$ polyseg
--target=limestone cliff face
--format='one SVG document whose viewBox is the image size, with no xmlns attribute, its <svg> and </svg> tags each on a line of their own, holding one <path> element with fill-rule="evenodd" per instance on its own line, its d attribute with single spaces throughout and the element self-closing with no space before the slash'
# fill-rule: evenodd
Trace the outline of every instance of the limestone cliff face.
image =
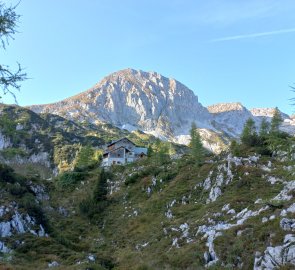
<svg viewBox="0 0 295 270">
<path fill-rule="evenodd" d="M 189 89 L 179 82 L 173 79 L 169 79 L 155 72 L 148 72 L 138 71 L 131 69 L 127 69 L 112 74 L 107 77 L 87 91 L 81 94 L 53 104 L 30 106 L 32 110 L 39 113 L 47 111 L 52 113 L 61 115 L 67 118 L 79 120 L 85 120 L 93 123 L 102 121 L 111 123 L 119 127 L 126 128 L 130 130 L 139 128 L 146 132 L 151 133 L 160 137 L 170 138 L 178 135 L 187 134 L 193 120 L 200 127 L 210 128 L 211 116 L 207 109 L 198 102 L 198 97 Z"/>
<path fill-rule="evenodd" d="M 212 114 L 214 121 L 214 125 L 217 129 L 221 129 L 231 136 L 236 137 L 242 132 L 245 122 L 250 118 L 254 118 L 250 111 L 249 111 L 240 103 L 220 103 L 208 107 L 209 112 Z"/>
<path fill-rule="evenodd" d="M 254 121 L 257 129 L 259 129 L 262 119 L 266 119 L 269 123 L 270 122 L 275 112 L 275 108 L 254 108 L 249 110 L 242 105 L 243 104 L 236 102 L 238 103 L 221 103 L 210 106 L 207 107 L 208 111 L 212 114 L 213 118 L 213 124 L 216 129 L 222 130 L 232 137 L 238 137 L 242 132 L 245 122 L 251 117 Z M 281 130 L 291 134 L 295 134 L 295 123 L 294 119 L 291 119 L 286 113 L 280 112 L 283 122 L 281 126 Z"/>
<path fill-rule="evenodd" d="M 155 72 L 146 72 L 138 70 L 126 69 L 114 73 L 106 77 L 90 89 L 80 94 L 56 103 L 43 105 L 34 105 L 29 108 L 37 113 L 46 112 L 59 115 L 71 120 L 85 121 L 96 124 L 103 122 L 109 123 L 121 128 L 131 131 L 138 129 L 156 136 L 165 139 L 180 143 L 187 142 L 191 123 L 195 122 L 199 128 L 206 130 L 217 135 L 221 142 L 226 137 L 238 137 L 241 133 L 244 125 L 248 118 L 253 118 L 258 128 L 263 117 L 271 119 L 273 109 L 257 109 L 249 110 L 239 103 L 222 103 L 210 106 L 206 108 L 202 106 L 194 92 L 176 80 L 167 78 Z M 289 130 L 295 130 L 290 120 L 286 125 Z M 211 144 L 207 146 L 210 150 L 217 148 Z M 203 138 L 205 144 L 208 144 L 208 140 Z M 285 120 L 290 117 L 284 114 Z M 220 149 L 220 145 L 216 147 Z"/>
</svg>

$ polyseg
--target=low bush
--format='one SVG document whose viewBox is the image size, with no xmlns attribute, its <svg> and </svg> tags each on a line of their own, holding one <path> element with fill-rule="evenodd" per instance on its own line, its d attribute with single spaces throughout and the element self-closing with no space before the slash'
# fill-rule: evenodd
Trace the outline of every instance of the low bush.
<svg viewBox="0 0 295 270">
<path fill-rule="evenodd" d="M 150 166 L 149 166 L 144 169 L 144 170 L 137 172 L 126 178 L 125 183 L 125 185 L 133 184 L 133 183 L 137 182 L 137 180 L 141 179 L 147 176 L 157 176 L 161 171 L 158 167 Z"/>
<path fill-rule="evenodd" d="M 0 180 L 1 182 L 5 182 L 14 183 L 16 181 L 13 169 L 6 165 L 2 164 L 0 164 Z"/>
<path fill-rule="evenodd" d="M 57 182 L 60 187 L 65 188 L 71 188 L 75 186 L 78 183 L 84 180 L 85 178 L 88 174 L 87 172 L 79 172 L 75 171 L 73 172 L 67 172 L 63 173 L 58 177 Z"/>
<path fill-rule="evenodd" d="M 41 206 L 35 201 L 35 197 L 30 193 L 26 193 L 23 197 L 20 202 L 20 207 L 25 209 L 31 217 L 35 218 L 37 224 L 41 224 L 45 229 L 45 230 L 49 231 L 49 227 L 48 220 Z"/>
<path fill-rule="evenodd" d="M 100 221 L 104 211 L 108 204 L 108 202 L 106 201 L 96 201 L 91 198 L 87 198 L 89 199 L 85 199 L 80 202 L 79 207 L 80 213 L 85 216 L 91 220 L 94 220 L 99 223 L 99 221 Z"/>
<path fill-rule="evenodd" d="M 127 185 L 135 183 L 137 180 L 138 179 L 140 178 L 140 174 L 139 173 L 136 173 L 132 174 L 133 175 L 127 177 L 125 181 L 125 185 Z"/>
<path fill-rule="evenodd" d="M 105 210 L 108 205 L 107 194 L 107 180 L 112 178 L 112 174 L 108 172 L 107 172 L 103 169 L 100 173 L 96 182 L 96 184 L 93 190 L 92 194 L 85 199 L 80 202 L 79 207 L 80 213 L 85 216 L 92 220 L 96 219 L 96 222 L 100 222 L 102 216 Z"/>
<path fill-rule="evenodd" d="M 26 187 L 22 186 L 18 183 L 16 183 L 11 185 L 10 185 L 8 189 L 9 189 L 10 194 L 14 196 L 21 197 L 26 193 L 28 192 L 28 189 Z"/>
<path fill-rule="evenodd" d="M 5 159 L 11 159 L 17 156 L 24 157 L 28 154 L 22 149 L 20 148 L 6 148 L 8 149 L 1 150 L 0 153 Z"/>
</svg>

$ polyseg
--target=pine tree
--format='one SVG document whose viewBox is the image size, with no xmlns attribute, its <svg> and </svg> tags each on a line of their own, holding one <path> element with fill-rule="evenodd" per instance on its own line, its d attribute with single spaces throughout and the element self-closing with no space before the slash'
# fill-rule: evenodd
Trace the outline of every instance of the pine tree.
<svg viewBox="0 0 295 270">
<path fill-rule="evenodd" d="M 159 139 L 157 139 L 154 144 L 154 152 L 153 156 L 155 157 L 155 161 L 159 164 L 162 164 L 166 162 L 169 158 L 169 148 L 167 143 L 162 141 Z"/>
<path fill-rule="evenodd" d="M 232 155 L 237 156 L 241 155 L 240 154 L 239 144 L 238 144 L 236 140 L 233 139 L 230 144 L 230 148 L 229 148 Z"/>
<path fill-rule="evenodd" d="M 279 127 L 283 120 L 281 116 L 280 112 L 276 106 L 274 113 L 273 118 L 272 116 L 270 131 L 273 134 L 279 132 Z"/>
<path fill-rule="evenodd" d="M 93 199 L 96 201 L 105 201 L 107 197 L 107 180 L 109 175 L 108 174 L 103 168 L 98 177 L 98 178 L 95 189 L 94 188 L 93 195 Z"/>
<path fill-rule="evenodd" d="M 263 118 L 261 123 L 260 126 L 259 135 L 261 138 L 265 138 L 268 134 L 270 130 L 270 125 L 265 118 Z"/>
<path fill-rule="evenodd" d="M 167 144 L 163 142 L 161 142 L 159 147 L 157 153 L 159 164 L 162 164 L 166 162 L 169 157 L 168 151 L 169 153 L 169 148 Z"/>
<path fill-rule="evenodd" d="M 147 154 L 148 157 L 152 157 L 154 153 L 153 149 L 151 145 L 148 145 Z"/>
<path fill-rule="evenodd" d="M 241 135 L 241 141 L 244 145 L 249 146 L 255 146 L 255 145 L 257 142 L 257 136 L 255 124 L 254 120 L 251 118 L 249 118 L 246 122 L 244 126 L 244 128 Z"/>
<path fill-rule="evenodd" d="M 190 134 L 191 136 L 191 140 L 189 145 L 191 149 L 191 154 L 193 158 L 198 166 L 203 162 L 204 158 L 204 149 L 202 144 L 201 137 L 197 129 L 197 127 L 195 123 L 193 122 L 191 126 Z"/>
</svg>

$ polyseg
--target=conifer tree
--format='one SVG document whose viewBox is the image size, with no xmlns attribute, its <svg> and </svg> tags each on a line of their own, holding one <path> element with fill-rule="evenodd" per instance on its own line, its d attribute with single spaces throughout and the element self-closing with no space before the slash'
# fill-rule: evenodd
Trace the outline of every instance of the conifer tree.
<svg viewBox="0 0 295 270">
<path fill-rule="evenodd" d="M 244 145 L 249 146 L 253 146 L 256 144 L 257 140 L 257 136 L 255 124 L 254 120 L 251 118 L 249 118 L 246 122 L 244 126 L 244 128 L 241 135 L 241 141 Z"/>
<path fill-rule="evenodd" d="M 229 147 L 231 154 L 235 156 L 239 156 L 240 155 L 239 146 L 239 145 L 236 140 L 233 139 L 232 141 L 231 139 L 230 148 Z"/>
<path fill-rule="evenodd" d="M 160 140 L 160 144 L 157 152 L 157 156 L 158 158 L 159 164 L 162 164 L 166 162 L 169 157 L 168 151 L 169 153 L 169 148 L 167 144 L 165 142 L 161 142 Z"/>
<path fill-rule="evenodd" d="M 148 157 L 152 157 L 154 153 L 153 149 L 151 145 L 148 145 L 147 154 Z"/>
<path fill-rule="evenodd" d="M 107 185 L 108 173 L 103 169 L 102 169 L 98 177 L 98 179 L 96 183 L 96 186 L 93 193 L 93 199 L 96 201 L 104 201 L 106 200 L 107 192 Z"/>
<path fill-rule="evenodd" d="M 276 106 L 274 113 L 273 118 L 272 116 L 270 131 L 272 134 L 275 133 L 279 132 L 279 127 L 283 120 L 281 116 L 280 112 Z"/>
<path fill-rule="evenodd" d="M 268 134 L 270 130 L 270 125 L 265 118 L 263 118 L 261 123 L 260 126 L 259 135 L 261 138 L 265 138 Z"/>
<path fill-rule="evenodd" d="M 189 145 L 191 149 L 191 154 L 197 165 L 199 165 L 203 162 L 204 156 L 204 151 L 201 139 L 201 137 L 197 129 L 197 127 L 195 123 L 193 122 L 191 126 L 190 134 L 191 136 L 191 140 Z"/>
</svg>

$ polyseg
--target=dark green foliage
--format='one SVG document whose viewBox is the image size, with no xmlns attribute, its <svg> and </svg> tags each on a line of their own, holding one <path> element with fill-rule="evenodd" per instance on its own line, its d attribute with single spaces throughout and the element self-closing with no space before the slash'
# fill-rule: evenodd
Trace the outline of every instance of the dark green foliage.
<svg viewBox="0 0 295 270">
<path fill-rule="evenodd" d="M 284 132 L 276 131 L 278 132 L 270 132 L 269 136 L 266 139 L 267 146 L 269 150 L 273 153 L 280 150 L 287 151 L 292 151 L 292 145 L 294 145 L 294 142 L 291 140 L 290 135 Z"/>
<path fill-rule="evenodd" d="M 279 127 L 283 120 L 281 116 L 280 112 L 276 106 L 274 113 L 273 117 L 272 117 L 270 129 L 270 133 L 275 133 L 279 132 Z"/>
<path fill-rule="evenodd" d="M 265 118 L 263 118 L 261 123 L 260 125 L 259 136 L 262 138 L 264 138 L 269 134 L 270 130 L 270 125 Z"/>
<path fill-rule="evenodd" d="M 97 206 L 97 202 L 95 201 L 90 197 L 90 198 L 85 199 L 80 202 L 79 207 L 80 213 L 85 216 L 89 218 L 90 219 L 94 218 L 93 217 L 99 210 Z"/>
<path fill-rule="evenodd" d="M 79 152 L 76 160 L 76 164 L 75 167 L 80 168 L 87 168 L 87 167 L 91 166 L 96 163 L 95 159 L 94 158 L 94 153 L 95 155 L 94 149 L 89 145 L 87 145 L 83 147 L 82 146 Z"/>
<path fill-rule="evenodd" d="M 238 142 L 236 140 L 232 140 L 230 144 L 230 151 L 234 156 L 238 156 L 242 153 L 240 153 L 240 148 Z"/>
<path fill-rule="evenodd" d="M 177 174 L 177 172 L 175 171 L 167 171 L 165 172 L 165 171 L 159 174 L 159 178 L 162 179 L 163 182 L 168 182 L 175 178 Z"/>
<path fill-rule="evenodd" d="M 126 178 L 125 183 L 125 185 L 133 184 L 134 183 L 138 181 L 139 181 L 145 177 L 150 175 L 157 176 L 162 170 L 157 166 L 152 165 L 154 166 L 149 166 L 145 167 L 145 169 L 138 172 L 134 173 Z"/>
<path fill-rule="evenodd" d="M 251 118 L 249 118 L 246 122 L 244 126 L 244 128 L 241 135 L 241 142 L 245 145 L 250 147 L 253 146 L 257 145 L 258 141 L 258 137 L 256 131 L 255 123 L 253 119 Z"/>
<path fill-rule="evenodd" d="M 201 165 L 204 159 L 204 149 L 202 144 L 200 135 L 197 129 L 197 127 L 195 123 L 193 122 L 190 130 L 191 140 L 189 145 L 191 149 L 191 155 L 192 157 L 195 161 L 198 166 Z"/>
<path fill-rule="evenodd" d="M 36 198 L 29 186 L 29 182 L 33 181 L 28 179 L 22 176 L 15 174 L 11 168 L 5 165 L 0 164 L 0 177 L 1 183 L 3 188 L 8 191 L 11 196 L 13 196 L 14 200 L 17 199 L 20 208 L 24 209 L 29 215 L 35 218 L 37 224 L 42 224 L 45 229 L 49 230 L 48 222 L 47 218 L 41 206 L 41 204 L 36 201 Z"/>
<path fill-rule="evenodd" d="M 0 180 L 1 182 L 5 182 L 14 183 L 15 181 L 15 176 L 13 172 L 14 172 L 12 168 L 6 165 L 0 164 Z"/>
<path fill-rule="evenodd" d="M 160 165 L 166 163 L 169 159 L 169 148 L 167 144 L 159 139 L 157 139 L 154 145 L 155 145 L 155 147 L 153 155 L 154 159 L 158 165 Z"/>
<path fill-rule="evenodd" d="M 97 181 L 96 184 L 93 194 L 93 199 L 96 201 L 101 201 L 106 200 L 107 190 L 107 180 L 111 178 L 111 174 L 107 172 L 103 169 L 102 169 Z"/>
<path fill-rule="evenodd" d="M 7 148 L 3 150 L 0 151 L 1 155 L 6 159 L 11 159 L 17 156 L 24 157 L 27 155 L 25 151 L 23 149 L 19 148 L 15 148 L 11 147 L 13 148 Z"/>
<path fill-rule="evenodd" d="M 110 270 L 114 268 L 115 266 L 115 264 L 111 258 L 101 258 L 100 261 L 101 266 L 105 268 L 106 269 Z"/>
<path fill-rule="evenodd" d="M 153 149 L 151 145 L 148 146 L 147 155 L 149 158 L 153 156 Z"/>
<path fill-rule="evenodd" d="M 18 183 L 14 183 L 16 184 L 13 184 L 9 186 L 9 190 L 10 194 L 14 196 L 21 197 L 26 193 L 28 192 L 28 191 L 27 187 L 22 186 Z"/>
<path fill-rule="evenodd" d="M 16 129 L 16 122 L 9 118 L 9 116 L 4 114 L 5 115 L 1 115 L 0 120 L 0 126 L 1 130 L 5 135 L 9 136 L 14 137 L 14 136 Z"/>
<path fill-rule="evenodd" d="M 108 172 L 106 172 L 103 168 L 100 173 L 96 182 L 96 184 L 92 194 L 87 198 L 81 201 L 79 205 L 79 209 L 81 214 L 82 214 L 88 218 L 92 221 L 97 223 L 101 223 L 104 211 L 108 205 L 107 196 L 107 180 L 112 178 L 112 175 Z"/>
<path fill-rule="evenodd" d="M 279 127 L 282 120 L 281 115 L 277 108 L 276 109 L 270 125 L 264 118 L 262 121 L 260 127 L 259 133 L 257 135 L 254 121 L 249 118 L 245 124 L 244 129 L 241 135 L 241 145 L 233 141 L 231 144 L 230 149 L 231 153 L 238 156 L 240 155 L 242 156 L 250 154 L 254 152 L 266 156 L 271 156 L 281 151 L 286 152 L 290 161 L 294 152 L 294 140 L 286 133 L 279 130 Z"/>
<path fill-rule="evenodd" d="M 140 173 L 133 173 L 133 174 L 127 177 L 125 181 L 125 185 L 127 185 L 135 183 L 138 179 L 140 179 L 141 176 Z"/>
<path fill-rule="evenodd" d="M 35 198 L 32 193 L 27 193 L 22 199 L 20 205 L 22 207 L 28 212 L 28 214 L 36 219 L 37 224 L 42 224 L 44 228 L 45 228 L 48 232 L 49 228 L 48 220 L 41 206 L 36 202 Z"/>
<path fill-rule="evenodd" d="M 75 171 L 71 172 L 67 172 L 63 173 L 58 177 L 57 182 L 60 187 L 65 188 L 72 188 L 78 183 L 79 183 L 84 180 L 87 175 L 87 172 L 80 172 Z"/>
</svg>

